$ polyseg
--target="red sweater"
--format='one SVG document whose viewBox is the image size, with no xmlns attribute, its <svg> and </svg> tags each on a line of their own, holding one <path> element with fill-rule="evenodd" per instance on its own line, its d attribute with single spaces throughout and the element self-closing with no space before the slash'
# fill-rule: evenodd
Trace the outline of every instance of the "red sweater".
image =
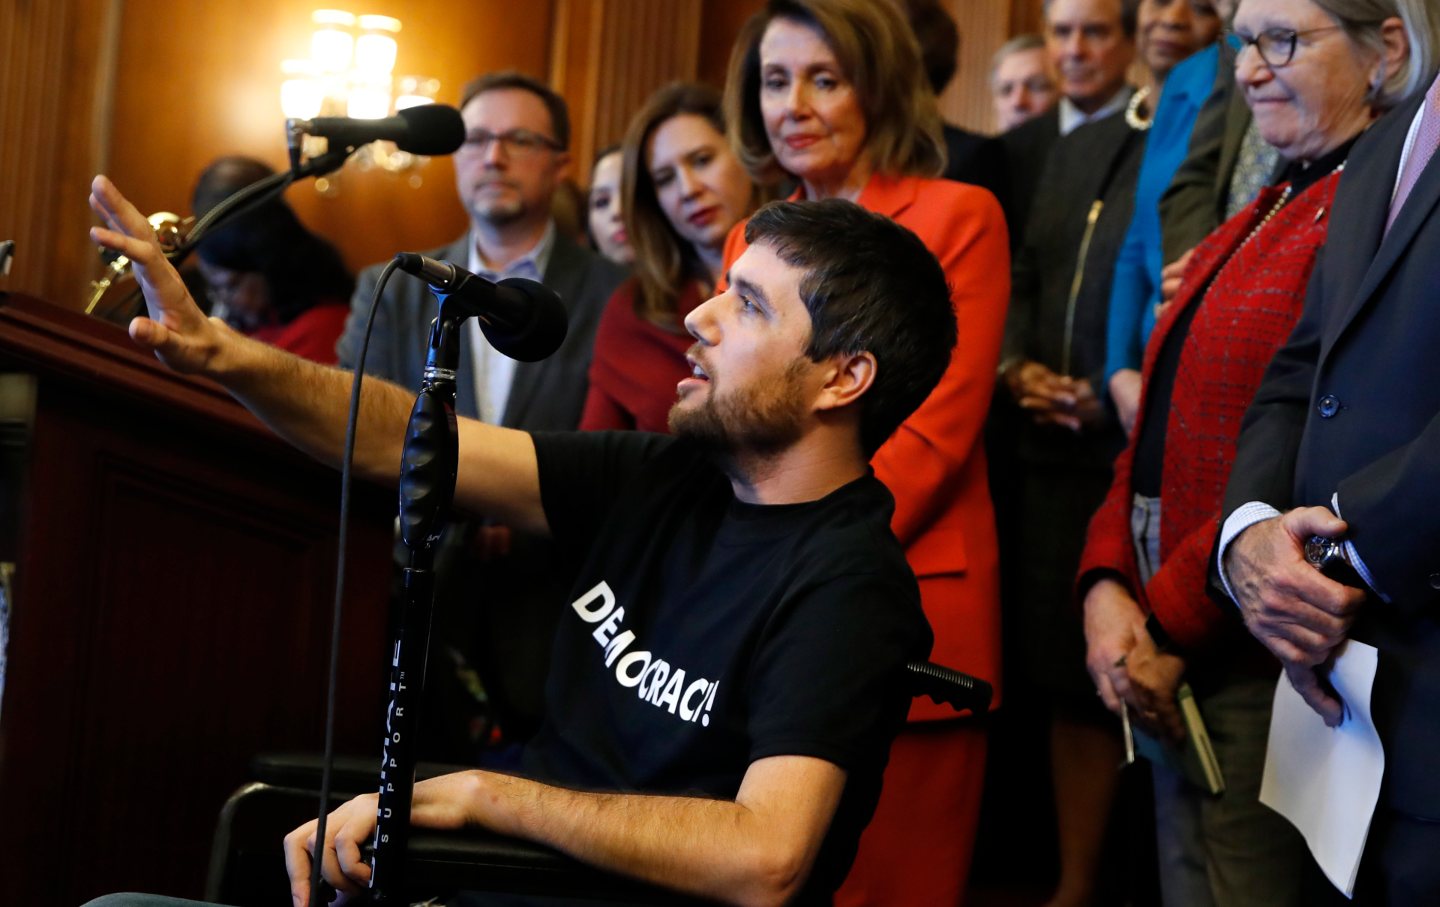
<svg viewBox="0 0 1440 907">
<path fill-rule="evenodd" d="M 343 302 L 321 302 L 302 313 L 286 324 L 261 326 L 249 335 L 253 338 L 322 364 L 334 365 L 337 361 L 336 345 L 350 312 L 350 306 Z"/>
<path fill-rule="evenodd" d="M 621 284 L 610 298 L 598 324 L 589 376 L 589 388 L 580 424 L 580 430 L 632 429 L 668 433 L 668 412 L 676 399 L 676 384 L 691 373 L 684 354 L 695 341 L 683 328 L 683 318 L 702 302 L 698 286 L 691 281 L 679 298 L 674 331 L 663 328 L 635 313 L 635 302 L 638 285 L 633 277 Z"/>
<path fill-rule="evenodd" d="M 1145 610 L 1154 613 L 1165 630 L 1181 647 L 1194 648 L 1212 640 L 1229 620 L 1206 593 L 1208 567 L 1242 419 L 1274 354 L 1289 335 L 1302 309 L 1311 272 L 1328 227 L 1327 215 L 1340 177 L 1335 172 L 1306 189 L 1245 242 L 1276 204 L 1281 188 L 1266 188 L 1253 203 L 1210 235 L 1197 249 L 1177 296 L 1154 330 L 1144 357 L 1140 420 L 1144 419 L 1154 361 L 1181 312 L 1199 305 L 1183 343 L 1168 415 L 1161 486 L 1160 568 L 1145 587 L 1140 588 L 1131 527 L 1133 457 L 1142 426 L 1138 420 L 1126 449 L 1115 462 L 1113 483 L 1104 503 L 1092 518 L 1079 571 L 1081 592 L 1104 571 L 1119 574 Z"/>
</svg>

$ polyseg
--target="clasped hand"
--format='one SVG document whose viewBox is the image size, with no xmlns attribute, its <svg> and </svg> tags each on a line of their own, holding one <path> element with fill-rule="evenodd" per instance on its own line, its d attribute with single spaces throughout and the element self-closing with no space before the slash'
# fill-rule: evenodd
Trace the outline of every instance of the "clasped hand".
<svg viewBox="0 0 1440 907">
<path fill-rule="evenodd" d="M 1304 541 L 1314 534 L 1337 539 L 1347 532 L 1346 524 L 1325 507 L 1305 507 L 1252 525 L 1232 540 L 1224 555 L 1224 570 L 1248 630 L 1277 657 L 1298 694 L 1333 728 L 1343 720 L 1343 705 L 1317 672 L 1317 667 L 1324 670 L 1348 632 L 1365 597 L 1364 591 L 1333 581 L 1312 566 L 1304 557 Z"/>
<path fill-rule="evenodd" d="M 1028 412 L 1037 424 L 1053 424 L 1062 426 L 1076 432 L 1100 419 L 1103 409 L 1089 380 L 1058 374 L 1039 362 L 1027 361 L 1007 370 L 1003 380 L 1020 407 Z"/>
<path fill-rule="evenodd" d="M 1084 625 L 1087 644 L 1087 668 L 1106 707 L 1117 714 L 1127 705 L 1134 722 L 1156 737 L 1177 742 L 1184 738 L 1184 724 L 1175 698 L 1185 669 L 1185 661 L 1176 655 L 1160 652 L 1145 628 L 1145 616 L 1138 603 L 1125 587 L 1115 579 L 1105 578 L 1095 583 L 1087 593 L 1084 606 Z"/>
</svg>

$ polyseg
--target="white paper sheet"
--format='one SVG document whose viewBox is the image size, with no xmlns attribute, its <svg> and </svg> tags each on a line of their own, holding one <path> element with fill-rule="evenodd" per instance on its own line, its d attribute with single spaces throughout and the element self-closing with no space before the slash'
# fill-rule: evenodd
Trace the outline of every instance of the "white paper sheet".
<svg viewBox="0 0 1440 907">
<path fill-rule="evenodd" d="M 1371 693 L 1377 665 L 1377 649 L 1351 639 L 1341 646 L 1329 679 L 1346 708 L 1342 725 L 1332 729 L 1302 699 L 1282 672 L 1276 691 L 1260 797 L 1260 801 L 1284 816 L 1300 830 L 1319 866 L 1335 886 L 1350 898 L 1379 794 L 1384 767 L 1384 753 L 1370 713 Z"/>
</svg>

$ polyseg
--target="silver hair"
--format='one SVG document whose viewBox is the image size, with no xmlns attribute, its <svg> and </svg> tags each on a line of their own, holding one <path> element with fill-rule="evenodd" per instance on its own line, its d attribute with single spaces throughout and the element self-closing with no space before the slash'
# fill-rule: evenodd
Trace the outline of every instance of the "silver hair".
<svg viewBox="0 0 1440 907">
<path fill-rule="evenodd" d="M 1012 38 L 1002 45 L 994 54 L 991 59 L 990 70 L 990 81 L 993 82 L 995 74 L 1004 60 L 1014 54 L 1037 49 L 1044 50 L 1046 45 L 1044 40 L 1040 35 L 1032 33 L 1025 33 Z"/>
<path fill-rule="evenodd" d="M 1383 53 L 1384 47 L 1381 25 L 1386 18 L 1399 17 L 1404 24 L 1409 47 L 1409 55 L 1390 76 L 1372 87 L 1371 101 L 1377 108 L 1385 110 L 1392 108 L 1416 91 L 1426 88 L 1435 74 L 1440 46 L 1440 14 L 1434 7 L 1434 0 L 1312 0 L 1316 5 L 1345 30 L 1351 41 L 1378 54 Z"/>
</svg>

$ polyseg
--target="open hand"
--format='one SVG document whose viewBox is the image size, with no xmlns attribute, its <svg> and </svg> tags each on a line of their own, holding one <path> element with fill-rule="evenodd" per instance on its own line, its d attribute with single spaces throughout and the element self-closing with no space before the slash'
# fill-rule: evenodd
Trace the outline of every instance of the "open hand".
<svg viewBox="0 0 1440 907">
<path fill-rule="evenodd" d="M 218 349 L 217 332 L 226 330 L 219 321 L 207 318 L 187 291 L 179 274 L 166 258 L 150 223 L 105 176 L 96 176 L 92 183 L 89 204 L 107 225 L 90 228 L 90 237 L 103 247 L 120 252 L 131 260 L 133 272 L 144 294 L 149 317 L 139 316 L 132 320 L 128 330 L 136 343 L 155 352 L 159 358 L 176 371 L 187 373 L 205 371 Z"/>
</svg>

